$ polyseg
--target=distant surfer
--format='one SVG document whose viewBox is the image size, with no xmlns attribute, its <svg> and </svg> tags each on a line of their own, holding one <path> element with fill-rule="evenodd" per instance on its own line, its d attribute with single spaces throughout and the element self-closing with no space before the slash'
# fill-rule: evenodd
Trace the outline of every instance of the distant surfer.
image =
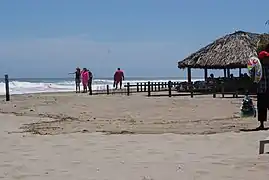
<svg viewBox="0 0 269 180">
<path fill-rule="evenodd" d="M 77 67 L 75 72 L 73 73 L 68 73 L 71 74 L 75 74 L 75 79 L 76 93 L 80 92 L 80 88 L 81 78 L 81 71 L 79 67 Z"/>
<path fill-rule="evenodd" d="M 267 121 L 267 109 L 269 109 L 269 44 L 268 44 L 265 49 L 265 50 L 260 52 L 258 57 L 260 60 L 262 67 L 263 71 L 263 75 L 259 83 L 258 82 L 257 97 L 257 101 L 258 117 L 258 121 L 260 122 L 260 126 L 256 129 L 259 130 L 264 130 L 264 122 Z"/>
<path fill-rule="evenodd" d="M 118 83 L 120 86 L 120 90 L 122 87 L 122 82 L 124 79 L 124 75 L 123 71 L 119 68 L 117 68 L 116 72 L 114 74 L 114 84 L 113 85 L 115 88 L 116 90 L 118 87 Z"/>
</svg>

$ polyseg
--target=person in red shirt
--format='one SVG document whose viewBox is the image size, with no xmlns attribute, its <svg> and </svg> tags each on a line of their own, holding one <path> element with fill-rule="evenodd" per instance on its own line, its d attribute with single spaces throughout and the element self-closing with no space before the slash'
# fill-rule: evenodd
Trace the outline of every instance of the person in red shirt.
<svg viewBox="0 0 269 180">
<path fill-rule="evenodd" d="M 262 59 L 266 57 L 269 57 L 269 47 L 267 47 L 267 50 L 261 51 L 258 56 L 259 59 Z"/>
<path fill-rule="evenodd" d="M 257 100 L 258 118 L 259 123 L 260 121 L 260 126 L 256 129 L 260 130 L 264 130 L 265 129 L 264 124 L 265 121 L 267 121 L 267 109 L 269 109 L 269 44 L 268 44 L 265 49 L 258 54 L 258 58 L 260 59 L 262 65 L 263 71 L 263 76 L 261 80 L 258 84 L 257 95 Z"/>
<path fill-rule="evenodd" d="M 123 72 L 119 67 L 114 74 L 114 85 L 116 89 L 118 88 L 118 84 L 120 84 L 120 90 L 122 87 L 122 82 L 124 79 L 124 73 Z"/>
</svg>

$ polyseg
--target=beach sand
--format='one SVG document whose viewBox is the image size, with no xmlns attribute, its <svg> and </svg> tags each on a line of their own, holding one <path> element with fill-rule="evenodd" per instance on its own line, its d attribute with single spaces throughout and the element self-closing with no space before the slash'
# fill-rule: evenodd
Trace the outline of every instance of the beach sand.
<svg viewBox="0 0 269 180">
<path fill-rule="evenodd" d="M 217 98 L 213 99 L 212 96 L 197 96 L 194 98 L 186 97 L 175 97 L 171 98 L 165 97 L 147 97 L 142 94 L 133 94 L 132 96 L 118 95 L 106 95 L 90 96 L 86 94 L 62 93 L 51 93 L 49 94 L 41 94 L 14 96 L 10 102 L 6 102 L 2 99 L 0 107 L 0 113 L 13 114 L 17 116 L 24 116 L 35 117 L 35 123 L 24 125 L 22 130 L 28 131 L 32 131 L 39 134 L 59 134 L 77 132 L 103 132 L 115 134 L 121 133 L 142 134 L 155 134 L 166 133 L 189 134 L 210 134 L 224 132 L 238 131 L 241 129 L 249 129 L 257 127 L 257 121 L 253 118 L 241 119 L 239 112 L 242 99 L 226 98 Z M 39 118 L 50 118 L 50 120 L 44 120 Z"/>
<path fill-rule="evenodd" d="M 249 129 L 257 127 L 257 121 L 252 118 L 243 119 L 239 118 L 239 110 L 241 99 L 221 98 L 214 99 L 210 96 L 198 96 L 192 99 L 188 97 L 162 97 L 158 98 L 152 97 L 145 97 L 140 94 L 130 96 L 114 95 L 108 96 L 104 95 L 90 96 L 83 94 L 61 93 L 25 95 L 12 96 L 12 101 L 6 103 L 3 98 L 0 106 L 0 136 L 1 140 L 0 157 L 0 178 L 7 179 L 64 179 L 141 180 L 174 180 L 178 179 L 189 180 L 197 179 L 201 180 L 222 179 L 250 180 L 254 179 L 267 180 L 269 176 L 269 154 L 258 155 L 258 142 L 269 135 L 268 131 L 252 132 L 240 132 L 240 129 Z"/>
</svg>

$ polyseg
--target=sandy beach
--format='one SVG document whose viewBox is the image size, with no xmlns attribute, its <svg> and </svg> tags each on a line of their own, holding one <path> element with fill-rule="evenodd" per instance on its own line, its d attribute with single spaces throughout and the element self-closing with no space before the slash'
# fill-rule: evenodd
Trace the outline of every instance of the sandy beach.
<svg viewBox="0 0 269 180">
<path fill-rule="evenodd" d="M 255 178 L 261 180 L 268 179 L 269 158 L 268 154 L 258 155 L 258 142 L 269 135 L 268 131 L 252 132 L 241 132 L 242 129 L 251 129 L 257 127 L 257 121 L 253 118 L 242 119 L 238 116 L 241 99 L 219 98 L 214 99 L 210 96 L 198 96 L 192 99 L 188 97 L 175 97 L 171 98 L 165 97 L 146 97 L 141 94 L 134 94 L 128 97 L 121 95 L 109 95 L 89 96 L 84 94 L 62 93 L 22 95 L 12 96 L 12 101 L 6 103 L 3 98 L 0 106 L 1 118 L 0 178 L 7 179 L 69 179 L 146 180 L 184 179 L 189 180 L 196 179 L 219 180 L 234 179 L 251 180 Z"/>
<path fill-rule="evenodd" d="M 34 117 L 35 123 L 30 122 L 21 127 L 21 131 L 31 131 L 38 134 L 62 134 L 78 132 L 103 132 L 113 134 L 120 134 L 124 133 L 131 134 L 156 134 L 165 133 L 188 134 L 211 134 L 223 132 L 237 132 L 241 129 L 249 129 L 257 127 L 257 122 L 255 118 L 241 119 L 239 113 L 241 103 L 242 99 L 226 98 L 217 98 L 213 99 L 211 95 L 205 96 L 196 96 L 195 98 L 185 97 L 175 97 L 171 98 L 165 97 L 147 97 L 142 94 L 133 94 L 132 96 L 118 95 L 106 95 L 90 96 L 86 94 L 62 93 L 50 93 L 48 94 L 18 95 L 13 97 L 12 101 L 6 103 L 3 98 L 0 107 L 0 113 L 7 114 L 13 114 L 17 116 L 21 116 Z M 50 118 L 45 121 L 44 118 Z"/>
</svg>

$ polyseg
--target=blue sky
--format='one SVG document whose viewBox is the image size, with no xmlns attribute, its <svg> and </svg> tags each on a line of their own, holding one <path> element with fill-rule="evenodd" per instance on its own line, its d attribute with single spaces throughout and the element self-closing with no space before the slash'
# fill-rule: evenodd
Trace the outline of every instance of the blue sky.
<svg viewBox="0 0 269 180">
<path fill-rule="evenodd" d="M 242 0 L 202 0 L 94 0 L 0 0 L 0 74 L 8 73 L 13 77 L 68 77 L 67 73 L 73 71 L 77 66 L 90 68 L 96 76 L 105 77 L 111 76 L 116 68 L 120 67 L 125 70 L 126 76 L 156 76 L 161 77 L 170 76 L 186 76 L 186 71 L 177 69 L 177 61 L 211 42 L 215 39 L 229 33 L 239 30 L 255 32 L 268 32 L 269 28 L 264 25 L 269 18 L 268 9 L 268 0 Z M 202 76 L 201 71 L 195 71 L 193 76 Z"/>
</svg>

